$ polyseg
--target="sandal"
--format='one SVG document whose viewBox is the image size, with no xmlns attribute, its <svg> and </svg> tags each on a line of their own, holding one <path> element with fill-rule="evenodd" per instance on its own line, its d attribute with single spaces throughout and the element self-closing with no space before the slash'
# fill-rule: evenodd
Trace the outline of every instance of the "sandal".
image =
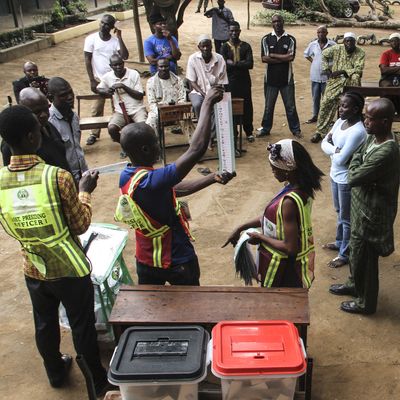
<svg viewBox="0 0 400 400">
<path fill-rule="evenodd" d="M 207 167 L 204 168 L 200 167 L 196 169 L 198 170 L 197 171 L 201 174 L 205 176 L 210 174 L 211 172 L 211 170 Z"/>
<path fill-rule="evenodd" d="M 321 248 L 334 251 L 338 251 L 339 249 L 339 248 L 334 242 L 330 242 L 332 243 L 328 243 L 321 246 L 323 247 Z"/>
<path fill-rule="evenodd" d="M 336 257 L 327 263 L 328 267 L 333 268 L 338 268 L 348 264 L 348 261 L 338 256 L 339 257 Z"/>
</svg>

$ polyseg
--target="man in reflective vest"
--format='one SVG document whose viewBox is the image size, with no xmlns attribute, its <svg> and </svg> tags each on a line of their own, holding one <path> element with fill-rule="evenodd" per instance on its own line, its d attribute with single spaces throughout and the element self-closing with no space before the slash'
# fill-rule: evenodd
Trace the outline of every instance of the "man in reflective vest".
<svg viewBox="0 0 400 400">
<path fill-rule="evenodd" d="M 72 356 L 60 353 L 60 331 L 58 317 L 58 309 L 60 302 L 65 306 L 71 327 L 76 351 L 84 356 L 94 378 L 96 393 L 101 396 L 108 387 L 105 368 L 101 365 L 95 327 L 93 286 L 90 277 L 90 265 L 77 236 L 85 232 L 90 225 L 91 215 L 90 194 L 96 188 L 98 172 L 86 173 L 79 182 L 79 196 L 72 176 L 69 172 L 46 164 L 35 153 L 40 146 L 42 138 L 39 121 L 29 108 L 21 105 L 8 108 L 0 114 L 0 133 L 4 141 L 10 146 L 12 154 L 9 166 L 0 169 L 0 222 L 6 232 L 20 242 L 24 259 L 24 271 L 26 283 L 32 301 L 35 326 L 36 344 L 44 362 L 50 385 L 56 388 L 63 386 L 71 365 Z"/>
<path fill-rule="evenodd" d="M 191 242 L 193 239 L 189 231 L 186 215 L 177 197 L 191 194 L 216 182 L 223 184 L 227 183 L 235 175 L 225 172 L 221 174 L 213 173 L 199 179 L 181 182 L 205 153 L 210 137 L 210 116 L 214 104 L 221 100 L 223 92 L 221 88 L 214 87 L 207 94 L 203 104 L 197 127 L 188 150 L 173 163 L 158 169 L 153 168 L 160 155 L 159 141 L 153 129 L 144 123 L 129 124 L 121 130 L 121 146 L 132 161 L 121 174 L 120 183 L 121 196 L 116 210 L 116 219 L 126 223 L 136 230 L 136 255 L 139 284 L 162 284 L 168 283 L 178 285 L 199 285 L 200 271 L 197 257 Z"/>
</svg>

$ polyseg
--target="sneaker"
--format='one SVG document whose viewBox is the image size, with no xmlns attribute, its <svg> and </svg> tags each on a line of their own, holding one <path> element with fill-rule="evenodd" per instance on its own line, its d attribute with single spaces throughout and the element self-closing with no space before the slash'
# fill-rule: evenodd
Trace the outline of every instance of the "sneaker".
<svg viewBox="0 0 400 400">
<path fill-rule="evenodd" d="M 92 134 L 87 138 L 86 145 L 92 145 L 96 142 L 97 138 L 95 135 Z"/>
<path fill-rule="evenodd" d="M 249 143 L 253 143 L 255 141 L 255 137 L 253 135 L 249 135 L 248 137 L 247 135 L 247 140 Z"/>
<path fill-rule="evenodd" d="M 271 133 L 263 129 L 261 129 L 256 135 L 257 138 L 269 136 L 270 134 Z"/>
<path fill-rule="evenodd" d="M 127 156 L 127 154 L 123 151 L 121 151 L 120 154 L 120 159 L 125 159 Z"/>
</svg>

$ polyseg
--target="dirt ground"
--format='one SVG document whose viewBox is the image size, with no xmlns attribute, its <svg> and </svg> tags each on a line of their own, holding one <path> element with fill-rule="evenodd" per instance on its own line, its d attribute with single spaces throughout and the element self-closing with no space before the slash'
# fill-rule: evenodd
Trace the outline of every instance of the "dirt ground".
<svg viewBox="0 0 400 400">
<path fill-rule="evenodd" d="M 333 255 L 321 249 L 322 244 L 334 239 L 335 217 L 330 194 L 328 177 L 323 182 L 323 191 L 317 194 L 313 210 L 314 229 L 316 244 L 316 278 L 310 291 L 311 323 L 309 334 L 309 354 L 314 357 L 313 400 L 396 399 L 400 390 L 400 349 L 398 345 L 400 322 L 400 249 L 380 262 L 381 287 L 377 314 L 369 317 L 345 314 L 338 309 L 342 299 L 328 294 L 329 284 L 345 281 L 348 274 L 348 266 L 334 271 L 325 265 Z M 247 145 L 247 153 L 237 161 L 237 178 L 225 187 L 216 185 L 190 197 L 190 204 L 193 220 L 192 225 L 202 272 L 201 285 L 242 285 L 235 277 L 232 260 L 233 248 L 220 248 L 230 231 L 239 223 L 260 214 L 265 204 L 279 188 L 279 183 L 274 180 L 266 161 L 266 139 L 258 139 L 255 143 Z M 84 382 L 76 363 L 72 367 L 70 383 L 65 389 L 56 390 L 49 388 L 41 361 L 35 346 L 31 306 L 24 282 L 18 245 L 0 230 L 1 269 L 0 274 L 0 391 L 2 398 L 12 400 L 29 399 L 33 400 L 46 399 L 62 400 L 86 398 Z M 89 86 L 83 62 L 83 36 L 26 57 L 38 63 L 41 74 L 48 76 L 63 76 L 69 81 L 77 94 L 89 93 Z M 242 25 L 242 39 L 251 43 L 255 56 L 255 66 L 252 72 L 255 129 L 260 125 L 264 105 L 263 88 L 264 65 L 260 61 L 260 39 L 270 28 L 254 27 L 246 31 L 247 14 L 244 0 L 229 0 L 227 5 Z M 316 25 L 286 27 L 297 38 L 297 57 L 294 63 L 297 106 L 301 122 L 311 117 L 311 99 L 308 62 L 303 58 L 302 53 L 309 41 L 316 37 Z M 93 221 L 112 223 L 118 192 L 118 174 L 101 176 L 93 200 Z M 179 38 L 183 56 L 180 65 L 185 68 L 188 56 L 196 50 L 196 39 L 199 34 L 212 31 L 210 21 L 195 12 L 196 1 L 188 7 Z M 119 161 L 119 150 L 103 129 L 100 141 L 89 147 L 83 145 L 90 168 Z M 1 65 L 0 86 L 0 97 L 5 103 L 5 96 L 11 93 L 11 81 L 20 77 L 24 59 L 20 59 Z M 317 165 L 328 175 L 330 161 L 323 155 L 319 145 L 311 144 L 308 139 L 314 131 L 315 125 L 301 125 L 305 138 L 302 142 L 310 152 Z M 364 80 L 377 80 L 379 57 L 384 47 L 363 46 L 367 54 Z M 270 140 L 275 141 L 290 136 L 282 103 L 278 98 L 275 121 Z M 133 60 L 138 60 L 132 20 L 122 22 L 123 34 Z M 134 278 L 134 244 L 131 236 L 124 254 Z M 69 331 L 62 331 L 62 351 L 74 354 Z M 329 29 L 329 37 L 344 33 L 347 29 Z M 147 37 L 150 31 L 141 16 L 143 37 Z M 262 8 L 260 3 L 251 3 L 251 14 Z M 214 170 L 217 166 L 216 161 L 207 161 L 204 165 Z M 374 31 L 378 38 L 388 35 L 386 31 Z M 179 153 L 170 151 L 167 156 L 172 161 Z M 110 351 L 105 349 L 103 361 L 108 362 Z M 84 144 L 89 132 L 84 132 L 81 140 Z M 357 34 L 373 33 L 354 29 Z M 199 176 L 195 168 L 190 177 Z M 399 238 L 399 229 L 396 223 L 396 238 Z"/>
</svg>

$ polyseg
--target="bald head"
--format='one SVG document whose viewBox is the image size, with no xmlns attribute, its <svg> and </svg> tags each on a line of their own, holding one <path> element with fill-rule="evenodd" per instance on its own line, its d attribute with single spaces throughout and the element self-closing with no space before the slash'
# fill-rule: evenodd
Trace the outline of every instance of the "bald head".
<svg viewBox="0 0 400 400">
<path fill-rule="evenodd" d="M 48 101 L 45 95 L 38 89 L 29 87 L 30 88 L 24 88 L 20 93 L 20 104 L 25 106 L 31 110 L 35 114 L 38 119 L 42 127 L 47 124 L 49 116 L 49 106 Z"/>
<path fill-rule="evenodd" d="M 392 101 L 386 98 L 382 98 L 375 100 L 369 104 L 368 109 L 371 113 L 372 110 L 374 117 L 383 119 L 385 118 L 391 121 L 392 123 L 395 113 L 395 108 Z"/>
<path fill-rule="evenodd" d="M 124 127 L 121 131 L 121 136 L 120 143 L 123 150 L 127 154 L 134 165 L 139 166 L 151 166 L 158 160 L 160 153 L 158 139 L 154 131 L 150 126 L 143 122 L 132 123 Z"/>
</svg>

